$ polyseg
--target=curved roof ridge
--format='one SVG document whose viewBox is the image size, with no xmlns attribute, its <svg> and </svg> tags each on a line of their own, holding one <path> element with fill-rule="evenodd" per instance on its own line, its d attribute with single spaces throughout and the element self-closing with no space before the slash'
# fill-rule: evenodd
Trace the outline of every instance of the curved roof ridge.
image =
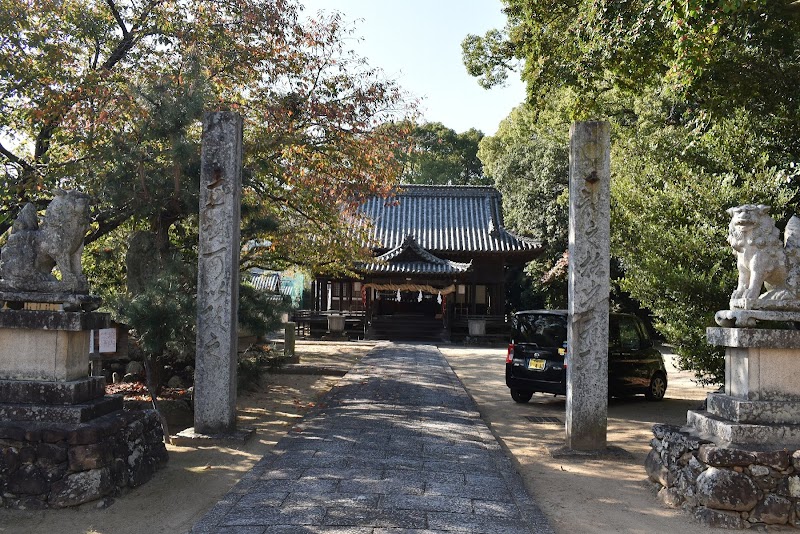
<svg viewBox="0 0 800 534">
<path fill-rule="evenodd" d="M 397 257 L 408 249 L 412 250 L 423 259 L 428 262 L 440 265 L 465 265 L 463 266 L 471 265 L 471 262 L 462 264 L 441 258 L 439 258 L 420 246 L 412 234 L 407 234 L 400 245 L 389 251 L 375 258 L 375 262 L 388 262 Z"/>
<path fill-rule="evenodd" d="M 512 238 L 539 248 L 543 248 L 545 245 L 545 243 L 539 240 L 521 235 L 510 230 L 504 227 L 501 227 L 498 232 L 501 234 L 505 234 Z"/>
<path fill-rule="evenodd" d="M 407 196 L 428 196 L 432 195 L 439 196 L 470 196 L 470 193 L 479 194 L 483 197 L 487 192 L 493 195 L 500 195 L 499 191 L 493 186 L 489 185 L 450 185 L 428 184 L 400 184 L 392 189 L 392 196 L 398 197 Z"/>
<path fill-rule="evenodd" d="M 463 263 L 437 257 L 419 245 L 412 234 L 407 234 L 400 245 L 389 251 L 377 257 L 372 262 L 358 262 L 357 269 L 367 272 L 402 273 L 422 273 L 437 274 L 460 273 L 469 271 L 472 267 L 472 261 Z M 391 261 L 397 258 L 407 250 L 411 250 L 419 257 L 421 261 Z"/>
</svg>

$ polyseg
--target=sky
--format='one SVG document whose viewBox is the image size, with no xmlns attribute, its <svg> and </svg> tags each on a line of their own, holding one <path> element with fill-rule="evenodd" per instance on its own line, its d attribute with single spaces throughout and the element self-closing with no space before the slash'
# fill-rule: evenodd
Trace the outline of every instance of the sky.
<svg viewBox="0 0 800 534">
<path fill-rule="evenodd" d="M 487 135 L 494 135 L 498 125 L 524 98 L 524 86 L 517 73 L 511 73 L 505 87 L 487 90 L 480 87 L 475 78 L 467 74 L 461 58 L 461 42 L 468 33 L 482 35 L 491 28 L 503 28 L 505 21 L 500 0 L 300 0 L 306 15 L 314 15 L 320 10 L 341 12 L 346 20 L 355 26 L 354 37 L 362 38 L 348 43 L 359 55 L 369 59 L 369 66 L 381 68 L 389 78 L 396 80 L 403 89 L 421 99 L 421 107 L 425 122 L 440 122 L 459 133 L 475 127 Z"/>
</svg>

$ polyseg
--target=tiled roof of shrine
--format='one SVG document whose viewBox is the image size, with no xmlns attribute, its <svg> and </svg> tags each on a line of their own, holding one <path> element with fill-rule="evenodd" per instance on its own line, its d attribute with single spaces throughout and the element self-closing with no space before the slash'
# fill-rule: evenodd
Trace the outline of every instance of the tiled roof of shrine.
<svg viewBox="0 0 800 534">
<path fill-rule="evenodd" d="M 377 252 L 394 250 L 401 246 L 406 236 L 411 236 L 419 247 L 433 253 L 484 254 L 504 254 L 533 258 L 539 255 L 544 246 L 539 242 L 518 236 L 504 229 L 501 194 L 493 187 L 483 186 L 450 186 L 404 185 L 390 198 L 372 197 L 362 207 L 362 212 L 374 223 L 369 239 Z"/>
<path fill-rule="evenodd" d="M 409 235 L 403 241 L 401 245 L 378 257 L 372 262 L 362 263 L 357 265 L 358 270 L 366 273 L 383 274 L 411 274 L 448 275 L 468 272 L 471 268 L 471 263 L 462 263 L 440 258 L 435 256 L 418 245 L 413 237 Z"/>
</svg>

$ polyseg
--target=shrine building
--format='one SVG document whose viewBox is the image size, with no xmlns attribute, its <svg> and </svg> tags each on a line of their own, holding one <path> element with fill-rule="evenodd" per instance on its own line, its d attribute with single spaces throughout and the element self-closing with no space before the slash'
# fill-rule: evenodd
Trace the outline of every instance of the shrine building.
<svg viewBox="0 0 800 534">
<path fill-rule="evenodd" d="M 318 277 L 312 284 L 315 314 L 342 314 L 352 318 L 348 321 L 354 326 L 361 317 L 365 337 L 375 339 L 447 340 L 452 336 L 468 333 L 469 322 L 488 324 L 490 333 L 493 326 L 506 321 L 506 272 L 508 266 L 526 264 L 542 252 L 543 244 L 513 234 L 504 228 L 501 195 L 493 186 L 452 186 L 402 185 L 391 198 L 372 197 L 360 209 L 373 222 L 369 237 L 374 256 L 373 260 L 355 265 L 356 278 L 341 279 Z"/>
</svg>

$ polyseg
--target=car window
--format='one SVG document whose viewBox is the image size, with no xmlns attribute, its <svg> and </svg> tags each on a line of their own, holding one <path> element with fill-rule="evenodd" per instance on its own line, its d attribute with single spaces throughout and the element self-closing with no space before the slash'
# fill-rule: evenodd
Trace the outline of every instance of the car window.
<svg viewBox="0 0 800 534">
<path fill-rule="evenodd" d="M 643 348 L 652 347 L 653 343 L 647 330 L 644 324 L 641 320 L 637 320 L 636 322 L 642 344 L 641 347 Z"/>
<path fill-rule="evenodd" d="M 635 322 L 631 318 L 625 317 L 621 317 L 618 322 L 619 328 L 619 341 L 620 347 L 624 350 L 636 350 L 640 349 L 642 345 L 639 330 Z"/>
<path fill-rule="evenodd" d="M 566 341 L 567 337 L 567 325 L 566 316 L 550 314 L 526 314 L 516 316 L 515 321 L 515 342 L 522 343 L 534 343 L 541 347 L 562 347 Z"/>
</svg>

